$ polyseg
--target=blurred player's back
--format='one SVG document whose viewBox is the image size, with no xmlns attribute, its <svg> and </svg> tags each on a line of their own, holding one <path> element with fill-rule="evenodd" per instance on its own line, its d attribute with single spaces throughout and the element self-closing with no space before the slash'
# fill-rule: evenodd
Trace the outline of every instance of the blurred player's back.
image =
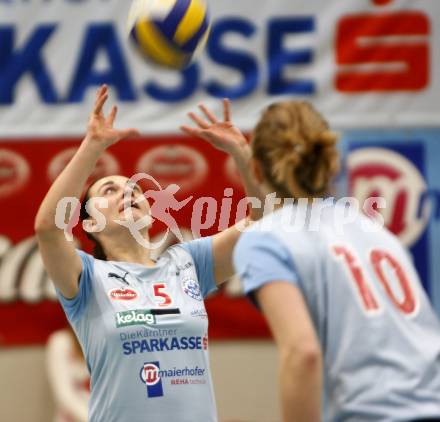
<svg viewBox="0 0 440 422">
<path fill-rule="evenodd" d="M 271 219 L 270 231 L 290 252 L 295 269 L 299 277 L 298 284 L 305 298 L 320 339 L 325 359 L 326 387 L 326 404 L 325 415 L 329 420 L 404 421 L 440 415 L 440 324 L 430 305 L 410 258 L 395 236 L 384 229 L 376 227 L 368 218 L 357 214 L 354 221 L 343 226 L 337 226 L 344 211 L 336 206 L 323 211 L 315 230 L 310 225 L 293 233 L 283 216 L 294 213 L 295 207 L 287 206 L 262 220 Z"/>
</svg>

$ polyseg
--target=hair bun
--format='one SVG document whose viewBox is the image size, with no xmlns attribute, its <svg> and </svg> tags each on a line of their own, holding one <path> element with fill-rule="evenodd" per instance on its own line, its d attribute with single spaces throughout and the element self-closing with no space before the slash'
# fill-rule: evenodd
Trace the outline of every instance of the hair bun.
<svg viewBox="0 0 440 422">
<path fill-rule="evenodd" d="M 330 130 L 327 122 L 313 107 L 309 102 L 287 101 L 273 104 L 266 109 L 255 130 L 252 144 L 254 155 L 262 163 L 266 178 L 280 194 L 297 197 L 322 196 L 328 192 L 330 182 L 339 169 L 339 156 L 336 146 L 338 139 L 338 135 Z"/>
<path fill-rule="evenodd" d="M 339 139 L 339 135 L 336 133 L 330 130 L 326 130 L 326 131 L 320 133 L 316 139 L 314 144 L 320 144 L 324 146 L 335 146 L 337 143 Z"/>
</svg>

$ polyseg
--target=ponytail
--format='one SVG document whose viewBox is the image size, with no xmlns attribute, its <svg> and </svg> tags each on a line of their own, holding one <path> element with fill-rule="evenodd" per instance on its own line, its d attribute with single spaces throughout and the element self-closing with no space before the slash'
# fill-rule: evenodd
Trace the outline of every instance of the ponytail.
<svg viewBox="0 0 440 422">
<path fill-rule="evenodd" d="M 339 170 L 339 154 L 336 148 L 338 137 L 335 133 L 330 131 L 327 123 L 319 113 L 307 102 L 292 102 L 275 103 L 267 108 L 255 130 L 252 145 L 254 156 L 261 163 L 266 180 L 284 197 L 292 196 L 296 198 L 325 196 L 329 192 L 331 181 Z"/>
</svg>

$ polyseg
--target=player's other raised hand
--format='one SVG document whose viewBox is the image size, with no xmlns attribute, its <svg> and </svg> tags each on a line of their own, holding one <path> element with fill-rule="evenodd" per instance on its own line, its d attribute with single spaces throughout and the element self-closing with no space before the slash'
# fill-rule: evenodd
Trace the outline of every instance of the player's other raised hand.
<svg viewBox="0 0 440 422">
<path fill-rule="evenodd" d="M 180 126 L 182 131 L 191 136 L 198 137 L 207 141 L 216 148 L 231 154 L 236 149 L 247 145 L 247 140 L 239 129 L 232 123 L 230 115 L 230 103 L 228 99 L 223 99 L 223 120 L 218 120 L 216 116 L 203 104 L 199 104 L 199 108 L 203 116 L 201 117 L 195 113 L 191 112 L 188 113 L 189 118 L 195 123 L 196 127 L 185 125 Z"/>
</svg>

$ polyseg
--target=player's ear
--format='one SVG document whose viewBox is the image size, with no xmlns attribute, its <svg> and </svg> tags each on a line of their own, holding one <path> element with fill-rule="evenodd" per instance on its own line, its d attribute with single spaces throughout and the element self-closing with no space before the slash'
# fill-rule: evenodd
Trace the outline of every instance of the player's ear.
<svg viewBox="0 0 440 422">
<path fill-rule="evenodd" d="M 96 228 L 97 224 L 96 220 L 92 218 L 84 219 L 82 223 L 84 231 L 89 232 L 87 233 L 92 233 L 96 231 Z"/>
</svg>

